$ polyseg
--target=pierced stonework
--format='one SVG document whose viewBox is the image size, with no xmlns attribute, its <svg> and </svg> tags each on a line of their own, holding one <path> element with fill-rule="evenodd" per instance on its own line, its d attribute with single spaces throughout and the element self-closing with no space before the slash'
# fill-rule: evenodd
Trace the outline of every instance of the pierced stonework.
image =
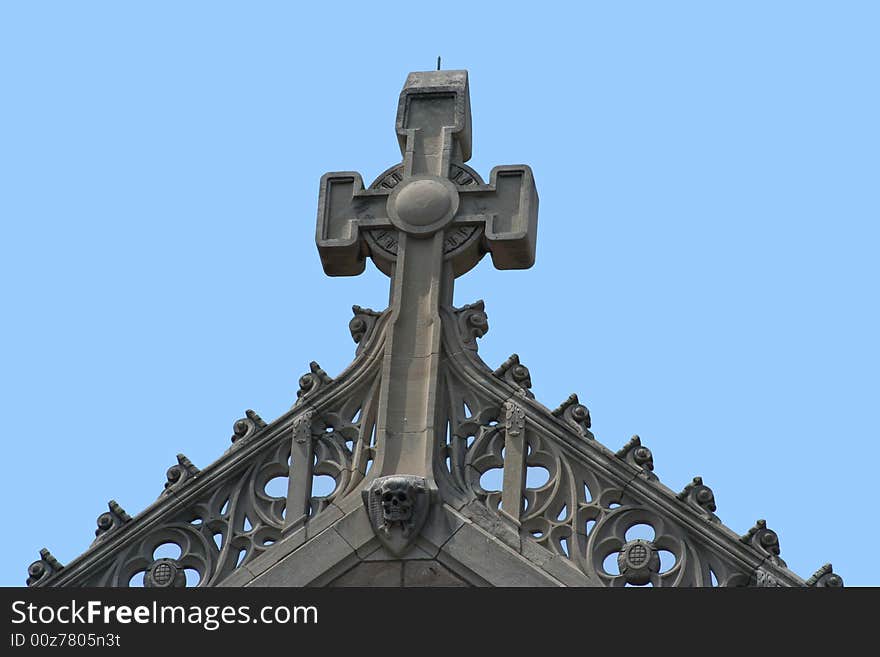
<svg viewBox="0 0 880 657">
<path fill-rule="evenodd" d="M 521 393 L 532 400 L 534 396 L 529 390 L 532 386 L 529 369 L 520 363 L 519 356 L 514 353 L 497 368 L 493 373 L 495 376 L 520 389 Z"/>
<path fill-rule="evenodd" d="M 481 338 L 488 332 L 489 328 L 488 317 L 485 311 L 485 305 L 483 299 L 454 310 L 458 323 L 459 332 L 462 337 L 463 344 L 468 350 L 477 351 L 477 339 Z"/>
<path fill-rule="evenodd" d="M 266 422 L 253 410 L 248 409 L 244 418 L 238 419 L 233 426 L 233 434 L 231 438 L 234 447 L 238 447 L 246 442 L 256 434 L 261 429 L 267 426 Z"/>
<path fill-rule="evenodd" d="M 718 520 L 714 513 L 716 509 L 715 499 L 712 490 L 708 486 L 704 485 L 701 477 L 697 476 L 677 495 L 678 499 L 686 502 L 700 510 L 705 515 L 718 522 Z"/>
<path fill-rule="evenodd" d="M 594 440 L 594 436 L 590 430 L 591 424 L 591 419 L 589 409 L 584 405 L 580 403 L 577 395 L 573 393 L 558 407 L 552 411 L 552 415 L 562 420 L 574 428 L 582 435 L 590 440 Z"/>
<path fill-rule="evenodd" d="M 353 340 L 358 345 L 356 353 L 359 354 L 370 338 L 378 318 L 383 314 L 368 308 L 364 308 L 357 305 L 353 305 L 352 310 L 354 316 L 349 323 L 349 328 Z"/>
<path fill-rule="evenodd" d="M 98 516 L 97 521 L 97 528 L 94 533 L 96 537 L 92 545 L 98 542 L 107 536 L 112 531 L 131 521 L 131 517 L 125 511 L 115 500 L 110 500 L 108 504 L 109 511 L 105 512 Z"/>
<path fill-rule="evenodd" d="M 810 587 L 819 587 L 840 588 L 844 586 L 843 580 L 840 576 L 833 572 L 833 568 L 831 563 L 826 563 L 821 567 L 809 578 L 805 581 L 805 586 Z"/>
<path fill-rule="evenodd" d="M 768 556 L 772 562 L 778 565 L 785 566 L 785 562 L 779 557 L 781 551 L 778 536 L 775 532 L 767 527 L 766 519 L 759 519 L 756 523 L 746 534 L 741 537 L 741 541 L 754 547 Z"/>
<path fill-rule="evenodd" d="M 202 474 L 191 484 L 202 489 L 183 506 L 170 506 L 160 522 L 138 523 L 138 517 L 126 526 L 128 539 L 100 563 L 79 573 L 69 585 L 81 586 L 120 587 L 130 586 L 134 576 L 142 572 L 147 583 L 147 572 L 164 555 L 156 553 L 159 547 L 173 544 L 178 553 L 173 560 L 176 568 L 198 572 L 198 586 L 216 586 L 240 566 L 261 554 L 282 536 L 287 495 L 280 497 L 266 489 L 272 479 L 288 476 L 291 441 L 284 435 L 253 453 L 249 461 L 241 462 L 222 479 L 205 488 Z"/>
<path fill-rule="evenodd" d="M 639 435 L 634 435 L 616 454 L 616 456 L 642 472 L 649 480 L 656 481 L 657 477 L 652 472 L 654 468 L 653 456 L 651 450 L 646 447 L 642 446 Z"/>
<path fill-rule="evenodd" d="M 428 515 L 431 496 L 425 478 L 406 475 L 393 475 L 375 479 L 362 494 L 374 531 L 382 544 L 393 554 L 400 556 L 413 541 L 421 530 Z"/>
<path fill-rule="evenodd" d="M 368 437 L 367 428 L 368 422 L 355 421 L 351 418 L 353 411 L 349 409 L 342 413 L 326 413 L 314 420 L 311 425 L 311 431 L 314 438 L 312 476 L 330 476 L 334 482 L 333 490 L 324 495 L 309 497 L 310 513 L 313 517 L 322 511 L 330 504 L 353 492 L 362 482 L 368 466 L 374 456 L 374 449 L 363 439 Z"/>
<path fill-rule="evenodd" d="M 162 495 L 166 495 L 171 494 L 192 480 L 198 475 L 200 471 L 183 453 L 177 455 L 177 464 L 168 469 L 166 476 L 167 478 Z"/>
<path fill-rule="evenodd" d="M 627 583 L 639 586 L 649 583 L 652 575 L 659 573 L 661 564 L 659 555 L 650 541 L 637 539 L 624 544 L 619 553 L 617 560 L 620 573 L 625 579 Z"/>
<path fill-rule="evenodd" d="M 63 570 L 64 566 L 50 553 L 48 549 L 44 548 L 40 550 L 40 559 L 30 564 L 28 568 L 28 577 L 26 581 L 27 586 L 33 586 L 55 574 Z"/>
<path fill-rule="evenodd" d="M 177 560 L 171 559 L 163 558 L 155 561 L 146 571 L 144 577 L 144 586 L 148 588 L 182 588 L 186 587 L 186 576 L 183 568 Z"/>
</svg>

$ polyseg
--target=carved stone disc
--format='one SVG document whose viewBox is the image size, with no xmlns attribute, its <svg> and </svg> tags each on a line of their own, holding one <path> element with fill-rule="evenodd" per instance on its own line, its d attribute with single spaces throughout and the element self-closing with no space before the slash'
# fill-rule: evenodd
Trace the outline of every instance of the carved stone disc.
<svg viewBox="0 0 880 657">
<path fill-rule="evenodd" d="M 385 272 L 380 261 L 394 262 L 397 254 L 398 236 L 397 230 L 379 229 L 365 231 L 364 236 L 377 265 Z M 481 229 L 476 226 L 457 226 L 447 230 L 444 245 L 444 256 L 448 259 L 453 258 L 467 251 L 480 236 Z M 477 172 L 465 165 L 453 163 L 450 166 L 450 180 L 457 186 L 482 185 L 483 181 Z M 392 190 L 403 181 L 403 163 L 392 167 L 384 172 L 370 185 L 370 189 L 379 189 Z"/>
</svg>

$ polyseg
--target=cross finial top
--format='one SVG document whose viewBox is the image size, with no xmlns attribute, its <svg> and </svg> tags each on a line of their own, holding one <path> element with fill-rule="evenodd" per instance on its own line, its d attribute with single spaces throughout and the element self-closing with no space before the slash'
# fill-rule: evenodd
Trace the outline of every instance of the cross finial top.
<svg viewBox="0 0 880 657">
<path fill-rule="evenodd" d="M 400 96 L 395 127 L 404 162 L 386 171 L 366 190 L 358 172 L 327 173 L 321 180 L 316 241 L 325 272 L 329 275 L 355 275 L 363 272 L 365 257 L 369 255 L 380 269 L 391 276 L 400 253 L 403 234 L 418 240 L 440 234 L 444 236 L 443 260 L 449 263 L 456 277 L 471 269 L 487 251 L 497 267 L 501 269 L 527 268 L 534 263 L 538 200 L 531 169 L 523 165 L 494 167 L 487 185 L 464 163 L 471 158 L 471 114 L 467 71 L 447 70 L 409 73 Z"/>
<path fill-rule="evenodd" d="M 409 73 L 400 96 L 396 122 L 396 129 L 406 172 L 408 163 L 412 168 L 410 175 L 422 173 L 421 168 L 430 168 L 432 163 L 441 169 L 448 166 L 450 158 L 464 163 L 471 158 L 471 116 L 467 70 Z M 433 162 L 431 156 L 447 156 L 446 160 Z M 438 171 L 438 175 L 446 175 L 448 171 Z"/>
</svg>

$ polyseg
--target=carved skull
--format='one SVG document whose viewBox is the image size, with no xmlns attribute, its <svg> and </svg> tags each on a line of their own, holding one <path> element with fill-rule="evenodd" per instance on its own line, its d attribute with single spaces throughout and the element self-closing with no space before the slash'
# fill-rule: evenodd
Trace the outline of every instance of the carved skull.
<svg viewBox="0 0 880 657">
<path fill-rule="evenodd" d="M 363 489 L 362 494 L 372 526 L 381 543 L 395 555 L 401 555 L 424 524 L 430 504 L 430 497 L 426 479 L 415 475 L 390 475 L 375 479 L 368 489 Z"/>
<path fill-rule="evenodd" d="M 403 524 L 409 522 L 412 518 L 414 501 L 412 495 L 412 488 L 407 482 L 391 480 L 383 483 L 378 492 L 380 496 L 384 521 L 387 526 L 397 522 Z"/>
</svg>

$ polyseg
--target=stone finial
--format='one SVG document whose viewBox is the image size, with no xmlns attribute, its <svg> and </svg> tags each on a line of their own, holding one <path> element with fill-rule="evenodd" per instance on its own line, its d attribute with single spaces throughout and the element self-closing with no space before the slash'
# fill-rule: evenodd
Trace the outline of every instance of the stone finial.
<svg viewBox="0 0 880 657">
<path fill-rule="evenodd" d="M 261 429 L 268 425 L 257 413 L 250 409 L 248 409 L 244 418 L 237 420 L 233 426 L 233 434 L 231 438 L 233 445 L 243 444 Z"/>
<path fill-rule="evenodd" d="M 716 508 L 715 498 L 712 490 L 708 486 L 704 485 L 701 477 L 697 476 L 677 495 L 678 499 L 686 502 L 699 509 L 705 514 L 717 520 L 714 515 Z"/>
<path fill-rule="evenodd" d="M 652 451 L 641 444 L 640 436 L 634 435 L 615 455 L 620 459 L 643 472 L 649 480 L 657 480 L 657 476 L 653 474 L 654 465 Z"/>
<path fill-rule="evenodd" d="M 108 535 L 112 531 L 131 521 L 131 517 L 125 511 L 115 500 L 110 500 L 108 504 L 109 511 L 103 513 L 97 517 L 97 528 L 94 533 L 96 537 L 92 545 L 96 544 Z"/>
<path fill-rule="evenodd" d="M 837 574 L 833 572 L 833 568 L 831 563 L 826 563 L 815 572 L 811 577 L 806 580 L 805 585 L 808 587 L 828 587 L 839 588 L 844 586 L 843 579 Z"/>
<path fill-rule="evenodd" d="M 181 453 L 176 456 L 178 463 L 167 470 L 166 474 L 167 480 L 164 487 L 163 495 L 168 494 L 179 488 L 199 474 L 200 470 L 183 454 Z M 233 435 L 233 443 L 236 439 Z"/>
<path fill-rule="evenodd" d="M 497 377 L 519 388 L 527 398 L 534 398 L 534 396 L 529 390 L 532 386 L 529 369 L 525 365 L 521 364 L 518 355 L 514 353 L 492 373 Z"/>
<path fill-rule="evenodd" d="M 595 437 L 589 430 L 591 426 L 591 419 L 589 409 L 584 405 L 580 403 L 576 394 L 572 393 L 561 405 L 552 411 L 552 414 L 575 428 L 580 433 L 591 440 Z"/>
<path fill-rule="evenodd" d="M 28 577 L 26 581 L 27 586 L 32 586 L 46 579 L 52 575 L 63 570 L 64 566 L 50 553 L 48 549 L 44 548 L 40 550 L 40 559 L 32 563 L 28 568 Z"/>
</svg>

